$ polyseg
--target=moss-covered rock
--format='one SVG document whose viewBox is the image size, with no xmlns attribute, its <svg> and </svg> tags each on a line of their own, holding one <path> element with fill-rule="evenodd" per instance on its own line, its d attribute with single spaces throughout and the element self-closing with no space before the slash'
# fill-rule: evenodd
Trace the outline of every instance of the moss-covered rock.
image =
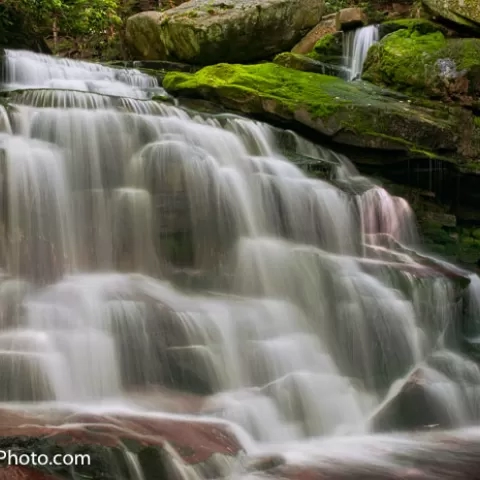
<svg viewBox="0 0 480 480">
<path fill-rule="evenodd" d="M 480 3 L 476 0 L 423 0 L 423 3 L 434 13 L 463 27 L 474 29 L 480 32 Z"/>
<path fill-rule="evenodd" d="M 424 155 L 426 159 L 437 152 L 462 155 L 466 149 L 471 147 L 474 128 L 473 114 L 455 109 L 448 109 L 438 105 L 434 108 L 397 100 L 381 89 L 361 83 L 351 83 L 329 76 L 297 71 L 270 63 L 254 65 L 237 65 L 221 64 L 205 68 L 193 74 L 170 72 L 164 79 L 164 87 L 173 94 L 207 99 L 218 102 L 225 107 L 282 123 L 298 130 L 306 128 L 341 144 Z M 469 152 L 475 157 L 478 151 Z"/>
<path fill-rule="evenodd" d="M 425 34 L 415 28 L 409 28 L 396 31 L 388 35 L 370 49 L 364 68 L 363 78 L 377 84 L 391 87 L 414 94 L 426 95 L 432 98 L 440 98 L 444 100 L 457 100 L 465 104 L 471 104 L 475 102 L 474 98 L 480 93 L 480 39 L 466 39 L 462 38 L 446 39 L 442 32 L 438 31 Z"/>
<path fill-rule="evenodd" d="M 343 40 L 344 36 L 343 32 L 338 32 L 326 35 L 315 44 L 313 51 L 310 55 L 313 59 L 323 62 L 338 65 L 342 64 L 343 54 Z"/>
<path fill-rule="evenodd" d="M 161 39 L 161 31 L 160 27 L 165 17 L 164 13 L 158 12 L 148 11 L 140 13 L 128 18 L 126 26 L 126 41 L 131 52 L 134 57 L 143 60 L 159 60 L 166 59 L 167 53 L 164 45 Z"/>
<path fill-rule="evenodd" d="M 323 0 L 192 0 L 175 8 L 162 12 L 146 12 L 130 17 L 127 22 L 127 41 L 133 53 L 143 59 L 167 59 L 178 60 L 193 64 L 207 65 L 223 61 L 244 62 L 271 57 L 280 52 L 289 50 L 313 27 L 320 21 L 323 11 Z"/>
<path fill-rule="evenodd" d="M 446 35 L 447 30 L 444 26 L 422 18 L 416 18 L 412 19 L 401 19 L 385 21 L 379 27 L 379 34 L 380 38 L 399 30 L 405 30 L 415 31 L 423 35 L 431 33 L 440 32 Z"/>
</svg>

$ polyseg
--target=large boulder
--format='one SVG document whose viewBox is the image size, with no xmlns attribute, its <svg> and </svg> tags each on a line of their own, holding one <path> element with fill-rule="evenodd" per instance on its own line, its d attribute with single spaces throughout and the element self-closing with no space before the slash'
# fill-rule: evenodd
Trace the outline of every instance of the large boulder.
<svg viewBox="0 0 480 480">
<path fill-rule="evenodd" d="M 170 93 L 215 101 L 227 108 L 261 117 L 303 132 L 307 130 L 317 137 L 326 137 L 339 144 L 400 152 L 429 152 L 430 158 L 432 153 L 452 154 L 467 153 L 474 158 L 479 152 L 480 144 L 477 140 L 480 128 L 476 125 L 472 114 L 456 108 L 448 109 L 439 104 L 435 108 L 415 105 L 406 99 L 401 100 L 394 98 L 392 93 L 364 84 L 349 83 L 337 78 L 313 73 L 303 72 L 269 63 L 254 65 L 231 65 L 223 64 L 207 67 L 194 74 L 168 73 L 163 84 Z"/>
<path fill-rule="evenodd" d="M 480 3 L 476 0 L 423 0 L 423 2 L 432 12 L 445 19 L 456 23 L 461 26 L 466 27 L 473 28 L 480 31 Z"/>
<path fill-rule="evenodd" d="M 470 38 L 446 38 L 441 31 L 430 31 L 426 29 L 419 29 L 416 23 L 411 28 L 401 29 L 387 35 L 377 44 L 371 47 L 364 66 L 363 79 L 370 81 L 377 84 L 420 95 L 445 100 L 456 100 L 468 105 L 476 103 L 480 94 L 480 39 Z"/>
<path fill-rule="evenodd" d="M 145 60 L 162 59 L 177 60 L 193 64 L 206 65 L 222 62 L 246 62 L 258 59 L 268 58 L 283 51 L 289 50 L 313 27 L 321 20 L 324 0 L 192 0 L 165 12 L 145 12 L 132 16 L 127 20 L 126 31 L 127 42 L 134 56 Z"/>
</svg>

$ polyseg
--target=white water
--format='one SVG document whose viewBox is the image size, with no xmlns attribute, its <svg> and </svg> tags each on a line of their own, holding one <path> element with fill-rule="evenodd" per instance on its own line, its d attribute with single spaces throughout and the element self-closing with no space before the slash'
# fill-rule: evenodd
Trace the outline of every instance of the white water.
<svg viewBox="0 0 480 480">
<path fill-rule="evenodd" d="M 349 80 L 355 80 L 360 78 L 362 74 L 365 61 L 370 47 L 379 40 L 379 31 L 377 25 L 371 25 L 369 26 L 349 31 L 344 35 L 343 50 L 344 65 L 349 72 Z"/>
<path fill-rule="evenodd" d="M 423 367 L 432 408 L 448 412 L 448 420 L 458 427 L 478 422 L 480 373 L 476 364 L 450 350 L 450 326 L 461 322 L 460 293 L 453 280 L 418 262 L 405 245 L 415 246 L 418 240 L 413 213 L 407 203 L 361 177 L 347 159 L 286 132 L 232 115 L 206 116 L 147 100 L 156 81 L 137 72 L 121 71 L 21 52 L 6 52 L 6 89 L 22 88 L 11 96 L 9 108 L 0 107 L 0 155 L 2 172 L 1 223 L 3 231 L 0 257 L 4 271 L 0 287 L 0 372 L 2 401 L 72 403 L 87 408 L 120 404 L 159 385 L 210 394 L 204 414 L 229 420 L 247 431 L 260 444 L 294 442 L 320 436 L 369 433 L 371 416 L 392 397 L 415 368 Z M 330 168 L 329 181 L 307 177 L 287 156 Z M 466 296 L 473 321 L 478 316 L 479 278 L 474 276 Z M 189 289 L 177 284 L 180 278 L 188 279 Z M 468 372 L 468 381 L 452 372 Z"/>
</svg>

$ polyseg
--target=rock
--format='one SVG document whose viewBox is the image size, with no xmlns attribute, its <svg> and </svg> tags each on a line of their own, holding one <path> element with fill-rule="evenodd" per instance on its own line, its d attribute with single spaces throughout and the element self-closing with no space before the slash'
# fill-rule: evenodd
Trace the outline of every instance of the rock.
<svg viewBox="0 0 480 480">
<path fill-rule="evenodd" d="M 362 84 L 356 85 L 336 78 L 305 72 L 300 72 L 269 63 L 255 65 L 231 65 L 221 64 L 205 68 L 194 74 L 170 73 L 165 77 L 164 87 L 173 94 L 202 98 L 218 102 L 227 108 L 262 117 L 304 132 L 306 126 L 308 131 L 315 132 L 340 144 L 384 150 L 401 151 L 458 152 L 472 145 L 470 135 L 477 134 L 472 115 L 464 117 L 465 113 L 455 110 L 447 110 L 439 105 L 434 109 L 401 102 L 390 97 L 387 92 Z"/>
<path fill-rule="evenodd" d="M 327 63 L 330 63 L 336 65 L 341 65 L 343 62 L 343 44 L 344 36 L 343 32 L 337 32 L 335 33 L 326 35 L 317 42 L 314 47 L 314 50 L 310 56 L 316 60 Z"/>
<path fill-rule="evenodd" d="M 348 78 L 348 70 L 342 67 L 316 60 L 308 56 L 286 52 L 278 55 L 274 58 L 273 62 L 282 66 L 302 71 L 309 72 L 318 73 L 326 75 L 331 75 L 346 79 Z"/>
<path fill-rule="evenodd" d="M 408 30 L 415 31 L 423 35 L 431 33 L 440 32 L 446 35 L 448 31 L 445 27 L 429 20 L 423 19 L 405 19 L 391 20 L 384 22 L 379 25 L 379 35 L 380 39 L 389 34 L 399 30 Z"/>
<path fill-rule="evenodd" d="M 298 43 L 292 48 L 292 53 L 299 54 L 305 54 L 311 52 L 316 43 L 323 37 L 328 34 L 334 33 L 337 31 L 336 20 L 336 14 L 331 14 L 322 18 L 321 22 L 316 26 Z"/>
<path fill-rule="evenodd" d="M 309 442 L 308 449 L 303 450 L 299 449 L 294 453 L 299 456 L 282 462 L 280 457 L 277 462 L 272 454 L 267 453 L 250 460 L 251 464 L 258 467 L 258 471 L 254 473 L 253 478 L 292 480 L 392 480 L 396 479 L 413 480 L 473 480 L 478 478 L 480 442 L 478 430 L 469 429 L 468 431 L 441 432 L 435 431 L 412 434 L 407 437 L 394 435 L 335 436 L 318 442 Z"/>
<path fill-rule="evenodd" d="M 353 29 L 364 26 L 368 23 L 368 19 L 366 14 L 362 8 L 353 7 L 351 8 L 346 8 L 339 11 L 336 17 L 336 24 L 337 30 L 348 30 Z"/>
<path fill-rule="evenodd" d="M 0 468 L 0 480 L 62 480 L 60 477 L 47 474 L 29 467 L 17 466 L 9 466 Z"/>
<path fill-rule="evenodd" d="M 473 105 L 480 92 L 480 39 L 468 39 L 462 38 L 448 39 L 439 31 L 428 33 L 422 33 L 415 25 L 407 29 L 399 30 L 388 35 L 370 49 L 364 67 L 363 79 L 370 81 L 379 85 L 390 86 L 397 89 L 424 96 L 445 100 L 458 101 L 465 105 Z"/>
<path fill-rule="evenodd" d="M 449 405 L 442 401 L 442 397 L 435 394 L 435 389 L 442 389 L 442 384 L 449 380 L 438 372 L 426 367 L 419 367 L 409 376 L 398 390 L 376 413 L 370 423 L 375 432 L 423 430 L 433 427 L 446 428 L 451 428 L 455 426 L 455 420 L 450 413 Z"/>
<path fill-rule="evenodd" d="M 107 412 L 102 415 L 50 410 L 36 410 L 36 415 L 4 409 L 0 411 L 0 417 L 7 420 L 0 437 L 0 450 L 10 450 L 19 455 L 32 452 L 52 455 L 62 453 L 90 455 L 90 461 L 83 465 L 38 467 L 46 476 L 18 476 L 23 480 L 56 480 L 56 474 L 61 478 L 92 478 L 108 480 L 117 480 L 121 478 L 131 478 L 131 472 L 126 453 L 136 457 L 146 479 L 155 478 L 170 479 L 181 478 L 180 470 L 194 478 L 198 474 L 202 478 L 223 478 L 237 455 L 242 451 L 242 447 L 227 423 L 214 420 L 210 421 L 191 419 L 179 416 L 155 414 L 138 415 Z M 14 418 L 8 421 L 9 414 Z M 22 417 L 26 423 L 20 423 Z"/>
<path fill-rule="evenodd" d="M 127 44 L 132 53 L 136 58 L 144 60 L 163 60 L 167 58 L 166 50 L 161 38 L 161 24 L 165 17 L 164 13 L 155 11 L 145 11 L 137 14 L 127 19 L 125 35 Z"/>
<path fill-rule="evenodd" d="M 127 20 L 126 31 L 127 43 L 133 54 L 144 60 L 174 60 L 194 64 L 206 65 L 224 61 L 235 62 L 244 62 L 271 57 L 276 54 L 290 49 L 314 26 L 320 21 L 323 11 L 323 0 L 192 0 L 165 12 L 145 12 L 132 16 Z"/>
<path fill-rule="evenodd" d="M 460 26 L 480 31 L 480 4 L 475 0 L 423 0 L 424 5 L 435 14 L 445 19 L 453 22 Z"/>
</svg>

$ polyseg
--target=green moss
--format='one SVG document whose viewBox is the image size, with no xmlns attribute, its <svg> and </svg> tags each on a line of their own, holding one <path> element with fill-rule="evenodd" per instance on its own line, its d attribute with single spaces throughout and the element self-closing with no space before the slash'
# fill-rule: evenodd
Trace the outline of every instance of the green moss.
<svg viewBox="0 0 480 480">
<path fill-rule="evenodd" d="M 223 64 L 207 67 L 194 74 L 172 72 L 166 75 L 163 85 L 169 92 L 182 96 L 205 99 L 219 103 L 228 109 L 289 122 L 305 126 L 345 144 L 412 153 L 415 158 L 432 157 L 436 150 L 454 151 L 458 148 L 457 119 L 452 120 L 447 111 L 438 106 L 438 111 L 402 102 L 389 92 L 362 82 L 347 82 L 335 77 L 294 70 L 270 63 L 254 65 L 237 65 Z"/>
<path fill-rule="evenodd" d="M 313 59 L 327 63 L 340 64 L 342 60 L 343 50 L 343 34 L 340 32 L 332 34 L 328 34 L 321 38 L 315 45 L 313 51 L 310 55 Z"/>
<path fill-rule="evenodd" d="M 446 44 L 446 40 L 442 33 L 438 32 L 422 35 L 416 31 L 408 30 L 399 30 L 384 38 L 380 43 L 371 47 L 365 64 L 363 78 L 378 84 L 393 85 L 397 88 L 412 92 L 423 91 L 435 79 L 434 70 L 434 64 Z"/>
<path fill-rule="evenodd" d="M 396 31 L 383 38 L 381 42 L 370 49 L 364 68 L 363 78 L 376 84 L 389 86 L 416 95 L 427 95 L 433 98 L 450 98 L 454 99 L 467 96 L 476 98 L 480 92 L 480 39 L 447 39 L 440 31 L 424 34 L 417 30 L 409 28 Z M 456 70 L 456 74 L 450 75 L 452 64 Z M 464 76 L 467 81 L 463 81 Z"/>
<path fill-rule="evenodd" d="M 291 112 L 303 106 L 314 114 L 314 118 L 327 116 L 335 112 L 339 105 L 348 103 L 352 100 L 335 96 L 335 91 L 340 90 L 344 93 L 348 93 L 348 84 L 336 78 L 328 76 L 296 71 L 271 63 L 246 66 L 223 64 L 207 67 L 192 75 L 172 72 L 165 77 L 163 85 L 168 90 L 200 90 L 208 88 L 217 90 L 222 96 L 245 102 L 252 99 L 258 99 L 258 111 L 261 110 L 261 101 L 270 99 L 277 101 L 280 106 Z"/>
<path fill-rule="evenodd" d="M 412 32 L 416 32 L 422 35 L 426 35 L 431 33 L 440 32 L 446 35 L 447 29 L 444 27 L 425 19 L 417 18 L 413 19 L 403 19 L 387 21 L 382 23 L 379 28 L 380 30 L 380 36 L 382 37 L 399 30 L 408 30 Z"/>
</svg>

